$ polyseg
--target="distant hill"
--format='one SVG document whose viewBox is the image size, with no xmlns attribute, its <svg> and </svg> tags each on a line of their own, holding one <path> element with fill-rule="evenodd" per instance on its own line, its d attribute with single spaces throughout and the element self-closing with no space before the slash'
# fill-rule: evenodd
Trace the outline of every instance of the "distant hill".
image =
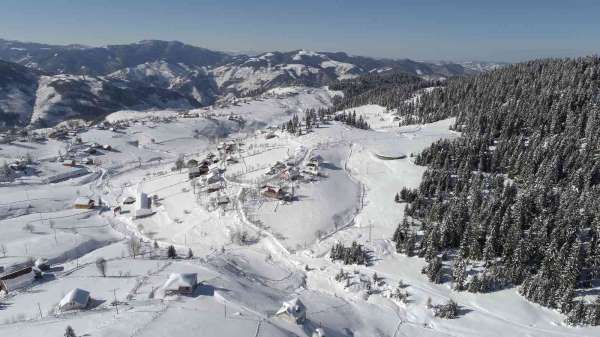
<svg viewBox="0 0 600 337">
<path fill-rule="evenodd" d="M 351 55 L 341 52 L 315 52 L 303 50 L 263 53 L 257 56 L 237 55 L 193 46 L 176 41 L 147 40 L 129 44 L 90 47 L 78 45 L 54 45 L 4 40 L 0 39 L 0 60 L 5 60 L 0 67 L 0 120 L 3 125 L 24 125 L 33 121 L 39 123 L 53 123 L 65 118 L 82 116 L 90 118 L 124 107 L 152 108 L 202 106 L 213 104 L 219 98 L 227 95 L 242 96 L 252 96 L 276 87 L 298 85 L 317 87 L 368 74 L 405 73 L 429 80 L 445 79 L 449 77 L 478 73 L 488 68 L 478 64 L 470 64 L 466 67 L 456 63 L 431 63 L 408 60 L 377 59 Z"/>
</svg>

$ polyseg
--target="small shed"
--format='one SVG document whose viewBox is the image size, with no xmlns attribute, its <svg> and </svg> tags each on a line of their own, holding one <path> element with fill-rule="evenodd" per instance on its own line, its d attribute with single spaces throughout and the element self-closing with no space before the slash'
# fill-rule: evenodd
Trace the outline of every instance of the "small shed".
<svg viewBox="0 0 600 337">
<path fill-rule="evenodd" d="M 197 273 L 171 273 L 168 280 L 167 280 L 163 286 L 163 289 L 166 295 L 178 294 L 191 295 L 194 291 L 198 284 L 197 279 Z"/>
<path fill-rule="evenodd" d="M 306 308 L 302 302 L 297 298 L 291 300 L 283 303 L 282 307 L 278 310 L 275 316 L 289 321 L 296 324 L 302 324 L 306 319 Z"/>
<path fill-rule="evenodd" d="M 266 185 L 261 189 L 261 194 L 266 197 L 276 199 L 283 199 L 284 195 L 282 188 L 274 186 Z"/>
<path fill-rule="evenodd" d="M 80 196 L 75 200 L 74 204 L 74 208 L 79 209 L 93 209 L 95 204 L 94 200 L 91 199 L 87 197 Z"/>
<path fill-rule="evenodd" d="M 62 311 L 75 310 L 85 309 L 87 307 L 90 300 L 90 294 L 88 291 L 77 288 L 75 288 L 68 293 L 60 302 L 57 308 Z"/>
</svg>

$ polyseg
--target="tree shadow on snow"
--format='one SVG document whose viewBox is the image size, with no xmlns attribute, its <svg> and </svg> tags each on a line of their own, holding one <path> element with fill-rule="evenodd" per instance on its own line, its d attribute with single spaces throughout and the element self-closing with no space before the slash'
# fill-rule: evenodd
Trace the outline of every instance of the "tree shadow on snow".
<svg viewBox="0 0 600 337">
<path fill-rule="evenodd" d="M 321 163 L 321 167 L 329 170 L 333 170 L 337 171 L 342 169 L 338 166 L 332 163 L 324 162 L 326 163 Z"/>
<path fill-rule="evenodd" d="M 90 309 L 94 309 L 100 306 L 106 302 L 106 300 L 105 300 L 90 298 L 89 302 L 88 303 L 87 309 L 92 310 Z"/>
</svg>

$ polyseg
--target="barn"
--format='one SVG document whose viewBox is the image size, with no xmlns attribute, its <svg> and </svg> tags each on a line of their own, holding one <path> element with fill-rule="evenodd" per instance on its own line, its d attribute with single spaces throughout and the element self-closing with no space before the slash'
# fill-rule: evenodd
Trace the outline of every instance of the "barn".
<svg viewBox="0 0 600 337">
<path fill-rule="evenodd" d="M 62 311 L 75 310 L 85 309 L 87 307 L 90 300 L 90 294 L 88 291 L 77 288 L 75 288 L 68 293 L 60 302 L 57 308 Z"/>
<path fill-rule="evenodd" d="M 289 321 L 296 324 L 302 324 L 306 319 L 306 308 L 302 302 L 297 298 L 291 300 L 283 303 L 282 307 L 278 310 L 275 316 Z"/>
<path fill-rule="evenodd" d="M 80 196 L 75 200 L 74 204 L 74 208 L 79 209 L 93 209 L 95 204 L 94 200 L 91 199 L 87 197 Z"/>
<path fill-rule="evenodd" d="M 163 286 L 163 289 L 166 295 L 173 295 L 178 294 L 189 295 L 193 294 L 194 291 L 198 284 L 197 281 L 197 273 L 171 273 L 168 280 L 167 280 Z"/>
</svg>

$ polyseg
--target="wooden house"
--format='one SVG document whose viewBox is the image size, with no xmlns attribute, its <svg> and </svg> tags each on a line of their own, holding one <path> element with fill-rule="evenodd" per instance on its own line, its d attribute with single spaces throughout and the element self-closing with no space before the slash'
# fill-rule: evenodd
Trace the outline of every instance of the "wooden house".
<svg viewBox="0 0 600 337">
<path fill-rule="evenodd" d="M 74 204 L 74 208 L 79 209 L 93 209 L 95 205 L 95 201 L 87 197 L 80 196 L 75 200 Z"/>
<path fill-rule="evenodd" d="M 166 295 L 182 294 L 183 295 L 192 295 L 198 284 L 197 279 L 197 273 L 171 273 L 168 280 L 167 280 L 163 286 L 163 290 Z"/>
</svg>

